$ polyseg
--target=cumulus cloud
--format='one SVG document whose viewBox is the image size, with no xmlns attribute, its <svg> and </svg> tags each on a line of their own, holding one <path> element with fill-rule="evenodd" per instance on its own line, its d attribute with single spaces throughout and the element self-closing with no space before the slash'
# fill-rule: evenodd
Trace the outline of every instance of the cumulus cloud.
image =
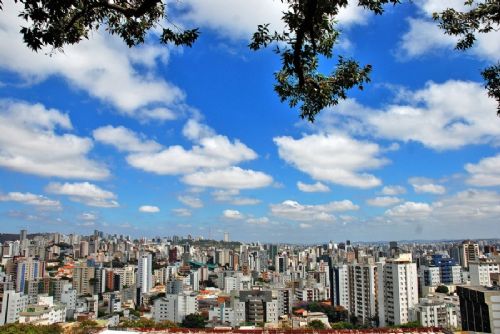
<svg viewBox="0 0 500 334">
<path fill-rule="evenodd" d="M 227 219 L 236 220 L 240 220 L 245 218 L 243 214 L 237 210 L 234 210 L 228 209 L 223 211 L 223 217 Z"/>
<path fill-rule="evenodd" d="M 112 208 L 120 206 L 116 200 L 117 196 L 111 192 L 103 189 L 94 184 L 88 182 L 74 183 L 63 183 L 53 182 L 46 185 L 45 191 L 53 194 L 69 196 L 70 200 L 90 206 L 106 208 Z"/>
<path fill-rule="evenodd" d="M 427 203 L 414 202 L 408 201 L 386 211 L 386 215 L 394 217 L 404 218 L 409 219 L 413 219 L 425 217 L 429 215 L 432 211 L 432 207 Z"/>
<path fill-rule="evenodd" d="M 466 171 L 470 174 L 466 182 L 471 185 L 478 186 L 496 186 L 500 185 L 500 153 L 495 156 L 489 157 L 481 159 L 477 164 L 468 163 L 465 166 Z"/>
<path fill-rule="evenodd" d="M 182 203 L 192 208 L 201 208 L 204 206 L 202 201 L 201 199 L 197 197 L 184 195 L 185 196 L 178 196 L 177 199 Z"/>
<path fill-rule="evenodd" d="M 350 186 L 360 188 L 370 188 L 380 185 L 381 181 L 373 175 L 363 172 L 364 170 L 377 168 L 382 166 L 388 162 L 384 159 L 379 157 L 380 152 L 380 148 L 377 144 L 364 141 L 359 141 L 344 135 L 335 134 L 314 134 L 304 136 L 300 139 L 296 139 L 287 136 L 283 137 L 275 137 L 274 141 L 278 148 L 279 156 L 288 163 L 317 180 L 325 181 L 346 186 Z"/>
<path fill-rule="evenodd" d="M 262 172 L 250 170 L 246 170 L 239 167 L 228 167 L 230 168 L 204 171 L 200 171 L 192 174 L 185 175 L 182 179 L 185 183 L 193 186 L 232 189 L 249 189 L 260 188 L 268 186 L 272 183 L 273 179 L 272 177 Z"/>
<path fill-rule="evenodd" d="M 48 109 L 40 104 L 31 104 L 26 102 L 6 100 L 0 100 L 0 166 L 19 172 L 46 177 L 57 177 L 71 179 L 85 179 L 98 180 L 107 178 L 110 173 L 104 165 L 88 158 L 88 154 L 93 146 L 92 139 L 76 136 L 67 132 L 72 131 L 72 125 L 68 115 L 54 109 Z"/>
<path fill-rule="evenodd" d="M 384 186 L 381 192 L 384 195 L 389 195 L 389 196 L 405 194 L 406 193 L 406 189 L 402 186 L 396 185 L 392 185 L 394 186 Z"/>
<path fill-rule="evenodd" d="M 78 220 L 88 222 L 94 222 L 98 219 L 98 215 L 96 213 L 92 212 L 82 212 L 77 218 Z"/>
<path fill-rule="evenodd" d="M 239 189 L 218 189 L 211 193 L 214 200 L 220 202 L 225 202 L 229 203 L 233 205 L 255 205 L 261 202 L 259 199 L 253 198 L 237 196 L 241 193 Z"/>
<path fill-rule="evenodd" d="M 238 140 L 232 142 L 225 136 L 217 135 L 209 128 L 205 125 L 196 123 L 195 121 L 189 121 L 184 128 L 183 133 L 190 139 L 195 141 L 195 145 L 190 149 L 186 149 L 178 145 L 171 146 L 163 149 L 157 152 L 131 154 L 127 156 L 127 162 L 132 166 L 136 168 L 162 175 L 172 175 L 189 173 L 204 168 L 224 168 L 243 161 L 252 160 L 258 157 L 256 153 Z"/>
<path fill-rule="evenodd" d="M 438 27 L 436 22 L 432 21 L 432 14 L 436 12 L 441 12 L 448 8 L 453 8 L 459 11 L 466 11 L 470 10 L 471 6 L 467 6 L 464 1 L 460 0 L 441 1 L 439 0 L 420 0 L 415 2 L 422 15 L 418 18 L 412 18 L 408 20 L 409 24 L 409 30 L 402 36 L 400 44 L 401 55 L 406 58 L 412 58 L 435 52 L 438 50 L 453 50 L 459 38 L 455 36 L 446 35 L 444 31 Z M 476 34 L 475 46 L 469 51 L 479 58 L 491 61 L 497 61 L 500 53 L 500 31 L 495 31 L 485 34 Z"/>
<path fill-rule="evenodd" d="M 328 222 L 335 221 L 336 217 L 331 212 L 339 212 L 357 210 L 360 208 L 348 200 L 330 202 L 326 204 L 318 205 L 308 205 L 300 204 L 298 201 L 287 200 L 278 204 L 270 204 L 270 210 L 272 215 L 278 217 L 284 218 L 297 221 L 324 221 Z"/>
<path fill-rule="evenodd" d="M 161 150 L 161 145 L 154 141 L 145 139 L 136 133 L 122 126 L 115 127 L 110 125 L 93 130 L 93 136 L 96 141 L 113 146 L 120 151 L 125 152 L 153 152 Z"/>
<path fill-rule="evenodd" d="M 160 211 L 159 207 L 155 206 L 148 205 L 144 205 L 140 207 L 139 208 L 139 212 L 146 213 L 156 213 L 160 212 Z"/>
<path fill-rule="evenodd" d="M 342 120 L 345 115 L 327 111 L 322 117 L 328 120 L 326 124 L 335 124 L 347 132 L 372 136 L 377 138 L 409 142 L 414 141 L 436 150 L 442 150 L 459 149 L 467 145 L 497 143 L 500 138 L 500 127 L 497 126 L 496 101 L 488 97 L 482 83 L 466 81 L 450 80 L 442 83 L 427 82 L 424 88 L 414 91 L 405 91 L 395 103 L 384 106 L 379 109 L 371 109 L 352 100 L 347 102 L 350 108 L 348 122 L 342 124 Z"/>
<path fill-rule="evenodd" d="M 46 197 L 41 195 L 37 195 L 30 193 L 10 192 L 4 195 L 0 193 L 0 201 L 5 202 L 9 201 L 21 203 L 29 205 L 41 207 L 60 208 L 60 202 L 56 200 L 52 200 Z"/>
<path fill-rule="evenodd" d="M 287 4 L 280 1 L 258 0 L 247 1 L 245 0 L 215 0 L 209 1 L 191 0 L 188 0 L 177 3 L 184 14 L 180 19 L 188 25 L 192 25 L 210 28 L 223 36 L 233 39 L 243 39 L 248 40 L 256 30 L 259 24 L 269 23 L 271 31 L 277 30 L 282 31 L 284 27 L 281 17 L 283 16 L 283 12 L 287 10 Z M 343 27 L 355 24 L 362 24 L 366 22 L 368 17 L 367 12 L 358 6 L 357 3 L 350 2 L 348 6 L 341 9 L 336 19 Z"/>
<path fill-rule="evenodd" d="M 329 187 L 320 182 L 317 182 L 313 184 L 307 184 L 300 181 L 297 181 L 297 186 L 300 191 L 307 192 L 328 192 L 330 191 Z"/>
<path fill-rule="evenodd" d="M 312 228 L 312 224 L 304 223 L 300 223 L 299 226 L 301 229 L 305 229 Z"/>
<path fill-rule="evenodd" d="M 51 50 L 43 50 L 37 53 L 28 49 L 22 41 L 22 36 L 19 32 L 19 27 L 25 25 L 25 21 L 19 18 L 18 14 L 23 7 L 19 4 L 9 2 L 4 4 L 0 26 L 0 41 L 9 47 L 0 49 L 0 68 L 12 71 L 29 80 L 41 81 L 54 76 L 61 77 L 73 87 L 83 90 L 93 97 L 110 104 L 123 114 L 139 118 L 147 118 L 161 121 L 167 119 L 165 112 L 157 108 L 171 109 L 183 111 L 185 95 L 182 90 L 159 77 L 155 72 L 155 63 L 168 61 L 168 49 L 162 46 L 147 45 L 131 49 L 116 37 L 110 36 L 104 33 L 94 33 L 88 40 L 84 40 L 77 44 L 66 46 L 63 52 L 52 53 L 50 57 L 46 54 Z M 137 71 L 137 65 L 146 67 L 147 71 Z"/>
<path fill-rule="evenodd" d="M 409 183 L 411 184 L 413 188 L 416 193 L 424 193 L 439 194 L 443 194 L 446 192 L 446 188 L 442 185 L 436 184 L 431 179 L 420 177 L 414 177 L 409 179 Z"/>
<path fill-rule="evenodd" d="M 378 207 L 385 207 L 393 205 L 398 203 L 401 202 L 401 199 L 396 197 L 388 196 L 380 196 L 367 200 L 367 204 Z"/>
</svg>

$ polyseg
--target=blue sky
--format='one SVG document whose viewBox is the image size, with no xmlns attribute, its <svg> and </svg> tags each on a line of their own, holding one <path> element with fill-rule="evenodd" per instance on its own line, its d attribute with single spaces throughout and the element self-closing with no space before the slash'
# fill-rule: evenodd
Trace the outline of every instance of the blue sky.
<svg viewBox="0 0 500 334">
<path fill-rule="evenodd" d="M 280 29 L 281 1 L 263 0 L 186 0 L 169 6 L 176 23 L 188 27 L 200 27 L 201 36 L 192 48 L 165 47 L 156 43 L 153 31 L 147 44 L 130 50 L 120 41 L 103 33 L 93 33 L 90 39 L 57 53 L 29 51 L 22 43 L 15 5 L 6 4 L 0 22 L 0 75 L 0 220 L 3 232 L 15 232 L 19 230 L 88 233 L 94 229 L 135 236 L 193 235 L 221 239 L 224 231 L 228 231 L 232 239 L 247 241 L 314 242 L 347 239 L 365 241 L 383 240 L 499 237 L 500 199 L 500 156 L 498 152 L 500 130 L 495 101 L 486 96 L 479 72 L 500 55 L 500 32 L 480 36 L 475 47 L 464 54 L 452 49 L 456 39 L 442 34 L 431 19 L 432 12 L 451 6 L 460 8 L 463 1 L 418 0 L 395 7 L 388 6 L 385 14 L 377 17 L 352 5 L 338 17 L 343 36 L 334 53 L 350 56 L 374 67 L 371 83 L 361 92 L 354 89 L 340 106 L 324 110 L 313 125 L 299 118 L 299 111 L 281 103 L 273 90 L 273 73 L 280 68 L 279 58 L 270 50 L 251 52 L 247 46 L 252 33 L 260 22 Z M 335 62 L 322 59 L 321 69 L 328 72 Z"/>
</svg>

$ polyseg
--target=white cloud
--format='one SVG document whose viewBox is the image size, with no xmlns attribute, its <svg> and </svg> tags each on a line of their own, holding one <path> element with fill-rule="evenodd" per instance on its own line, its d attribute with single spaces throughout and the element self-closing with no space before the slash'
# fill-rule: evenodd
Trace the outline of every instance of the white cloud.
<svg viewBox="0 0 500 334">
<path fill-rule="evenodd" d="M 354 101 L 347 102 L 350 108 L 349 119 L 344 125 L 341 120 L 346 115 L 339 115 L 327 110 L 323 117 L 328 120 L 327 124 L 335 124 L 346 131 L 356 134 L 362 134 L 380 138 L 407 142 L 414 141 L 419 142 L 428 147 L 438 150 L 458 149 L 467 145 L 497 143 L 500 138 L 500 129 L 497 125 L 496 106 L 494 99 L 489 98 L 482 84 L 474 82 L 451 80 L 442 83 L 427 82 L 424 88 L 414 91 L 407 91 L 399 97 L 397 103 L 391 104 L 378 109 L 371 109 L 361 105 Z"/>
<path fill-rule="evenodd" d="M 78 216 L 78 220 L 90 222 L 95 222 L 98 218 L 97 214 L 92 212 L 84 212 Z"/>
<path fill-rule="evenodd" d="M 237 210 L 234 210 L 228 209 L 223 211 L 223 217 L 227 219 L 236 220 L 240 220 L 245 218 L 243 214 Z"/>
<path fill-rule="evenodd" d="M 179 196 L 177 197 L 180 202 L 192 208 L 202 208 L 204 205 L 201 199 L 197 197 L 184 195 L 185 196 Z"/>
<path fill-rule="evenodd" d="M 432 207 L 428 203 L 424 203 L 414 202 L 408 201 L 393 208 L 386 211 L 386 215 L 396 217 L 409 219 L 413 219 L 425 217 L 429 215 L 432 211 Z"/>
<path fill-rule="evenodd" d="M 9 48 L 0 48 L 0 67 L 14 72 L 29 80 L 44 80 L 52 76 L 60 76 L 70 83 L 73 87 L 83 90 L 93 97 L 110 104 L 123 114 L 140 118 L 146 117 L 161 121 L 167 119 L 164 112 L 160 112 L 154 108 L 182 109 L 185 97 L 183 92 L 177 87 L 169 83 L 155 74 L 155 65 L 158 61 L 163 62 L 168 61 L 168 49 L 163 46 L 156 46 L 147 45 L 130 49 L 117 37 L 112 37 L 105 33 L 95 33 L 87 40 L 82 40 L 79 44 L 66 46 L 63 52 L 55 52 L 50 56 L 46 55 L 51 50 L 43 50 L 36 53 L 28 49 L 22 41 L 22 36 L 19 32 L 19 27 L 27 24 L 17 16 L 23 6 L 7 2 L 2 12 L 2 21 L 0 25 L 0 41 Z M 147 71 L 138 71 L 136 65 L 144 65 Z"/>
<path fill-rule="evenodd" d="M 406 189 L 404 187 L 397 185 L 393 185 L 395 186 L 384 186 L 382 190 L 382 194 L 391 196 L 396 195 L 404 194 L 406 193 Z"/>
<path fill-rule="evenodd" d="M 401 56 L 405 58 L 413 58 L 437 51 L 441 49 L 452 49 L 458 41 L 458 38 L 444 34 L 442 30 L 438 27 L 436 22 L 410 18 L 408 21 L 410 27 L 408 32 L 403 35 L 400 42 Z"/>
<path fill-rule="evenodd" d="M 56 200 L 52 200 L 46 197 L 41 195 L 37 195 L 30 193 L 10 192 L 4 195 L 0 194 L 0 201 L 5 202 L 9 201 L 21 203 L 34 206 L 45 207 L 60 208 L 60 202 Z"/>
<path fill-rule="evenodd" d="M 453 223 L 459 221 L 468 223 L 493 221 L 496 225 L 500 217 L 500 195 L 494 191 L 490 191 L 469 189 L 443 199 L 433 204 L 434 210 L 434 215 L 438 221 L 445 221 Z"/>
<path fill-rule="evenodd" d="M 437 22 L 431 21 L 433 12 L 441 12 L 447 8 L 453 8 L 459 11 L 468 11 L 471 7 L 465 5 L 463 0 L 452 0 L 448 1 L 434 0 L 421 0 L 414 3 L 420 8 L 423 17 L 409 19 L 409 31 L 403 35 L 400 44 L 403 57 L 412 58 L 427 54 L 436 52 L 436 50 L 444 49 L 456 52 L 454 49 L 459 37 L 446 35 L 443 30 L 438 27 Z M 476 39 L 475 46 L 469 51 L 480 58 L 490 61 L 497 61 L 500 53 L 500 31 L 493 31 L 486 34 L 476 34 Z"/>
<path fill-rule="evenodd" d="M 113 146 L 120 151 L 127 152 L 154 152 L 161 149 L 161 145 L 154 141 L 144 139 L 134 132 L 122 126 L 115 127 L 110 125 L 93 130 L 93 136 L 96 141 Z"/>
<path fill-rule="evenodd" d="M 481 159 L 477 164 L 468 163 L 465 166 L 466 171 L 470 174 L 466 182 L 469 184 L 477 186 L 496 186 L 500 185 L 500 153 L 495 156 L 489 157 Z"/>
<path fill-rule="evenodd" d="M 183 217 L 189 217 L 193 214 L 192 213 L 189 209 L 183 208 L 175 208 L 177 209 L 172 209 L 172 211 L 176 216 Z"/>
<path fill-rule="evenodd" d="M 424 193 L 439 194 L 443 194 L 446 192 L 446 188 L 444 186 L 437 184 L 433 183 L 431 179 L 419 177 L 414 177 L 409 179 L 409 183 L 411 184 L 413 188 L 416 193 Z"/>
<path fill-rule="evenodd" d="M 63 183 L 52 182 L 54 183 L 49 183 L 45 189 L 46 192 L 59 195 L 64 195 L 69 196 L 72 201 L 78 202 L 90 206 L 108 208 L 118 207 L 119 205 L 116 199 L 116 195 L 113 193 L 88 182 L 76 183 Z"/>
<path fill-rule="evenodd" d="M 330 191 L 329 187 L 320 182 L 317 182 L 313 184 L 307 184 L 300 181 L 297 181 L 297 186 L 300 191 L 307 192 L 328 192 Z"/>
<path fill-rule="evenodd" d="M 249 218 L 245 221 L 249 224 L 256 225 L 265 225 L 269 224 L 270 221 L 269 218 L 264 216 L 265 217 L 261 217 L 255 218 L 256 217 Z"/>
<path fill-rule="evenodd" d="M 377 197 L 370 199 L 367 200 L 367 203 L 372 206 L 381 207 L 385 207 L 393 205 L 398 203 L 401 202 L 401 199 L 396 197 L 388 196 L 379 196 L 381 197 Z"/>
<path fill-rule="evenodd" d="M 300 228 L 305 229 L 312 228 L 312 225 L 310 224 L 304 223 L 300 223 L 299 226 Z"/>
<path fill-rule="evenodd" d="M 71 179 L 87 179 L 98 180 L 108 178 L 109 170 L 103 165 L 88 158 L 87 155 L 93 147 L 92 139 L 80 137 L 68 133 L 72 128 L 71 122 L 68 116 L 54 109 L 46 109 L 43 105 L 9 100 L 0 100 L 0 166 L 19 172 L 46 177 L 57 177 Z"/>
<path fill-rule="evenodd" d="M 251 189 L 269 186 L 273 181 L 272 177 L 262 172 L 242 169 L 238 167 L 231 167 L 229 168 L 205 171 L 201 171 L 191 174 L 186 175 L 182 178 L 183 182 L 192 186 L 207 187 L 230 189 Z"/>
<path fill-rule="evenodd" d="M 380 152 L 380 148 L 377 144 L 353 139 L 343 135 L 335 134 L 315 134 L 313 135 L 307 135 L 297 140 L 290 137 L 275 137 L 274 141 L 278 148 L 280 157 L 284 160 L 303 172 L 306 173 L 316 180 L 326 181 L 346 186 L 350 186 L 360 188 L 370 188 L 380 185 L 381 181 L 372 175 L 361 171 L 380 167 L 387 163 L 387 161 L 379 157 Z"/>
<path fill-rule="evenodd" d="M 197 143 L 191 149 L 187 150 L 178 145 L 168 147 L 158 152 L 150 153 L 142 153 L 132 154 L 127 156 L 127 162 L 134 167 L 146 171 L 162 175 L 170 175 L 190 173 L 203 168 L 224 168 L 243 161 L 252 160 L 258 157 L 256 153 L 238 140 L 232 142 L 225 136 L 215 134 L 207 129 L 210 129 L 205 125 L 199 124 L 193 121 L 189 121 L 184 128 L 184 134 L 190 139 L 194 140 Z"/>
<path fill-rule="evenodd" d="M 240 193 L 239 189 L 219 189 L 212 192 L 212 196 L 215 201 L 222 202 L 226 202 L 235 205 L 255 205 L 260 203 L 261 201 L 258 199 L 238 196 Z"/>
<path fill-rule="evenodd" d="M 277 30 L 281 31 L 285 28 L 281 19 L 283 12 L 288 9 L 286 2 L 275 0 L 254 0 L 250 1 L 242 0 L 213 0 L 209 1 L 197 0 L 187 0 L 177 3 L 185 14 L 180 18 L 188 25 L 207 27 L 212 29 L 223 36 L 233 39 L 244 39 L 248 40 L 257 29 L 257 25 L 269 23 L 271 31 Z M 346 26 L 356 24 L 362 24 L 366 22 L 369 14 L 355 3 L 349 1 L 349 5 L 345 8 L 341 8 L 339 15 L 335 18 L 342 26 Z"/>
<path fill-rule="evenodd" d="M 160 209 L 156 206 L 146 205 L 144 205 L 139 208 L 139 212 L 148 213 L 156 213 L 160 212 Z"/>
<path fill-rule="evenodd" d="M 325 204 L 319 205 L 304 205 L 292 200 L 287 200 L 279 204 L 271 204 L 270 209 L 273 216 L 284 218 L 297 221 L 327 221 L 325 222 L 335 221 L 335 216 L 331 213 L 334 212 L 358 210 L 360 208 L 349 200 L 335 201 Z"/>
</svg>

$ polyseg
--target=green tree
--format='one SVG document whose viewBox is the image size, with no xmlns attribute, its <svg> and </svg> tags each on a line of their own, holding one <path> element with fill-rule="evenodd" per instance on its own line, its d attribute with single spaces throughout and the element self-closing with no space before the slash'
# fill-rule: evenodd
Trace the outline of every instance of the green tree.
<svg viewBox="0 0 500 334">
<path fill-rule="evenodd" d="M 318 320 L 313 320 L 308 323 L 308 328 L 313 329 L 319 330 L 324 329 L 326 328 L 325 324 L 322 321 Z"/>
<path fill-rule="evenodd" d="M 348 5 L 348 0 L 321 1 L 317 0 L 280 0 L 288 5 L 288 10 L 283 13 L 282 19 L 285 24 L 285 30 L 281 32 L 270 32 L 268 24 L 259 25 L 249 46 L 253 51 L 273 45 L 282 62 L 282 67 L 275 75 L 276 82 L 274 88 L 282 102 L 287 102 L 292 107 L 299 107 L 301 117 L 313 122 L 318 113 L 326 107 L 337 105 L 341 99 L 347 99 L 347 91 L 355 87 L 362 89 L 370 80 L 371 65 L 360 65 L 357 60 L 336 55 L 336 64 L 330 74 L 319 73 L 319 58 L 333 58 L 334 45 L 338 44 L 339 31 L 336 20 L 340 10 Z M 70 0 L 66 1 L 52 0 L 13 0 L 24 5 L 20 15 L 27 23 L 20 31 L 27 46 L 36 51 L 47 46 L 58 50 L 69 44 L 74 44 L 89 37 L 93 31 L 101 30 L 120 37 L 130 47 L 144 43 L 148 31 L 154 27 L 159 27 L 164 20 L 171 22 L 175 20 L 168 14 L 163 0 L 117 0 L 113 1 L 93 0 Z M 473 46 L 477 33 L 488 33 L 496 29 L 500 23 L 500 6 L 498 0 L 465 0 L 471 9 L 465 12 L 449 9 L 433 15 L 440 27 L 448 34 L 463 37 L 457 45 L 457 49 L 464 50 Z M 159 39 L 159 43 L 191 46 L 199 36 L 199 29 L 182 29 L 173 24 L 173 28 L 162 28 Z M 500 62 L 485 69 L 482 73 L 489 96 L 497 100 L 500 115 Z M 399 4 L 403 0 L 357 0 L 358 5 L 377 14 L 382 14 L 386 4 Z"/>
<path fill-rule="evenodd" d="M 18 324 L 11 324 L 0 326 L 0 333 L 5 334 L 62 334 L 64 331 L 60 326 L 56 325 L 40 325 L 26 324 L 22 324 L 16 323 Z"/>
<path fill-rule="evenodd" d="M 439 293 L 443 293 L 448 294 L 449 292 L 449 290 L 447 286 L 441 285 L 439 286 L 435 289 L 435 292 Z"/>
<path fill-rule="evenodd" d="M 206 320 L 205 319 L 202 315 L 193 313 L 186 316 L 182 322 L 181 326 L 185 328 L 205 328 L 206 324 Z"/>
<path fill-rule="evenodd" d="M 466 0 L 465 5 L 469 6 L 470 10 L 462 12 L 450 8 L 440 13 L 434 13 L 433 17 L 438 22 L 440 27 L 449 35 L 458 36 L 461 38 L 456 45 L 456 49 L 461 50 L 466 50 L 472 47 L 475 43 L 477 34 L 489 33 L 499 28 L 500 24 L 500 2 L 497 0 Z M 488 91 L 488 95 L 497 100 L 497 114 L 500 115 L 500 62 L 486 68 L 481 73 L 485 81 L 485 87 Z"/>
</svg>

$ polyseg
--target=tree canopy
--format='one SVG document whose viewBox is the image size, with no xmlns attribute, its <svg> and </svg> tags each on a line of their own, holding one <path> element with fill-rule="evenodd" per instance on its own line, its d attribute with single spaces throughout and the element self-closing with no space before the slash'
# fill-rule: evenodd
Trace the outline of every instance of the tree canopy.
<svg viewBox="0 0 500 334">
<path fill-rule="evenodd" d="M 317 114 L 326 107 L 337 105 L 341 99 L 347 99 L 347 91 L 355 87 L 362 89 L 370 80 L 371 64 L 362 65 L 356 60 L 336 54 L 336 64 L 330 73 L 321 73 L 318 68 L 321 58 L 334 58 L 334 46 L 338 44 L 339 30 L 336 20 L 340 10 L 348 5 L 348 0 L 321 1 L 317 0 L 280 0 L 288 5 L 288 10 L 283 13 L 284 31 L 278 32 L 269 32 L 269 24 L 265 23 L 258 26 L 249 46 L 253 51 L 273 45 L 275 53 L 281 57 L 282 68 L 275 73 L 276 84 L 274 88 L 282 102 L 287 102 L 291 107 L 299 107 L 301 117 L 313 122 Z M 130 47 L 143 43 L 149 30 L 160 28 L 159 42 L 164 44 L 171 43 L 177 45 L 192 46 L 200 33 L 198 28 L 184 29 L 176 25 L 173 18 L 168 14 L 166 4 L 160 0 L 71 0 L 67 1 L 51 0 L 42 1 L 30 0 L 13 0 L 22 4 L 23 8 L 19 15 L 26 21 L 26 25 L 20 31 L 27 46 L 36 52 L 47 46 L 57 50 L 88 38 L 91 32 L 101 29 L 118 36 Z M 490 32 L 498 28 L 500 23 L 500 5 L 498 0 L 467 0 L 465 4 L 471 7 L 469 11 L 461 12 L 450 8 L 440 13 L 435 13 L 434 18 L 445 33 L 462 37 L 455 48 L 460 50 L 471 48 L 474 44 L 477 34 Z M 497 100 L 500 116 L 500 62 L 484 69 L 482 73 L 489 96 Z M 358 0 L 358 5 L 377 14 L 384 13 L 384 5 L 401 3 L 401 0 Z M 162 22 L 169 22 L 169 27 L 163 27 Z"/>
</svg>

